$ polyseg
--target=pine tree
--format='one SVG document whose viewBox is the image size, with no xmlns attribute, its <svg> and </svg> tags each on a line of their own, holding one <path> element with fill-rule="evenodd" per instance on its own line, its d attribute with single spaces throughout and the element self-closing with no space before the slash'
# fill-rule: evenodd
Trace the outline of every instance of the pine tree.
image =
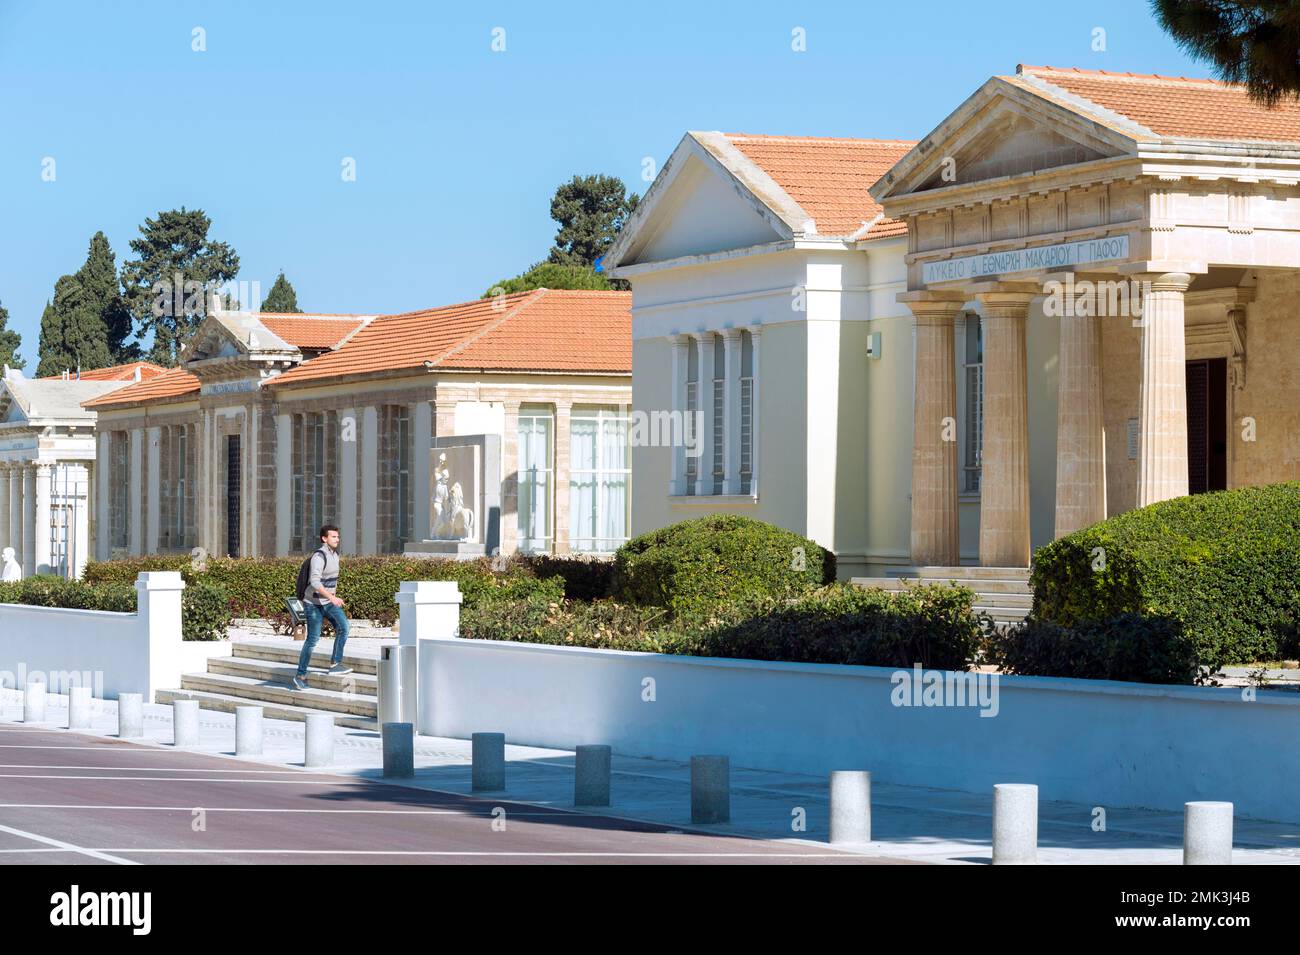
<svg viewBox="0 0 1300 955">
<path fill-rule="evenodd" d="M 0 302 L 0 365 L 7 365 L 11 368 L 20 369 L 25 367 L 25 360 L 18 355 L 17 351 L 21 344 L 21 337 L 17 331 L 7 329 L 9 314 L 6 308 Z"/>
<path fill-rule="evenodd" d="M 221 286 L 235 278 L 239 269 L 239 256 L 229 244 L 208 240 L 211 219 L 201 210 L 182 209 L 163 211 L 154 219 L 147 218 L 141 228 L 141 236 L 131 241 L 131 249 L 139 258 L 123 262 L 122 279 L 126 301 L 137 323 L 140 334 L 154 333 L 150 359 L 162 365 L 175 365 L 181 349 L 207 314 L 210 298 L 217 295 Z"/>
<path fill-rule="evenodd" d="M 592 266 L 608 250 L 627 219 L 635 210 L 639 202 L 638 194 L 627 195 L 625 184 L 616 177 L 601 175 L 577 176 L 557 188 L 551 204 L 551 215 L 560 225 L 547 261 L 557 264 L 575 266 Z"/>
<path fill-rule="evenodd" d="M 303 311 L 298 307 L 295 290 L 281 271 L 261 306 L 261 312 L 284 313 L 299 313 Z"/>
<path fill-rule="evenodd" d="M 114 254 L 102 230 L 92 237 L 86 261 L 75 276 L 81 288 L 85 306 L 100 317 L 105 329 L 110 364 L 121 364 L 140 359 L 139 344 L 126 342 L 132 333 L 132 317 L 122 297 Z"/>
<path fill-rule="evenodd" d="M 1252 99 L 1270 108 L 1286 98 L 1300 98 L 1300 4 L 1292 0 L 1150 0 L 1159 24 L 1193 58 L 1209 62 L 1222 80 L 1246 85 Z"/>
</svg>

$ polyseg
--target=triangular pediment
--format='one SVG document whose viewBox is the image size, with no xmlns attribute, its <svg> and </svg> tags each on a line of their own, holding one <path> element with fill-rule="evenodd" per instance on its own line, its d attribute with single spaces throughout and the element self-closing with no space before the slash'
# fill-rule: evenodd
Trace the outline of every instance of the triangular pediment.
<svg viewBox="0 0 1300 955">
<path fill-rule="evenodd" d="M 21 406 L 12 392 L 4 383 L 0 381 L 0 424 L 26 423 L 28 419 Z"/>
<path fill-rule="evenodd" d="M 785 193 L 720 134 L 692 133 L 684 138 L 662 169 L 605 260 L 610 267 L 624 267 L 726 252 L 783 240 L 816 227 Z"/>
<path fill-rule="evenodd" d="M 1031 87 L 994 76 L 939 125 L 872 187 L 871 194 L 880 201 L 952 187 L 969 186 L 993 180 L 1003 181 L 1119 157 L 1136 156 L 1137 142 L 1123 124 L 1107 125 L 1058 98 L 1047 97 Z"/>
</svg>

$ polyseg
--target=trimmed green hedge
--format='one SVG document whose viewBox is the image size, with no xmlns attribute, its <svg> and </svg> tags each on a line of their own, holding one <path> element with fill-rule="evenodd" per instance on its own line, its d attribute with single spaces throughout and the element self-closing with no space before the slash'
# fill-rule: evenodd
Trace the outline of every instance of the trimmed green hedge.
<svg viewBox="0 0 1300 955">
<path fill-rule="evenodd" d="M 13 583 L 0 583 L 0 603 L 132 613 L 137 612 L 137 591 L 133 585 L 118 582 L 92 583 L 53 576 L 38 575 Z M 182 595 L 182 639 L 192 641 L 218 640 L 224 638 L 231 619 L 228 597 L 222 588 L 205 582 L 189 583 Z"/>
<path fill-rule="evenodd" d="M 1081 623 L 1073 627 L 1032 620 L 989 639 L 986 660 L 1010 674 L 1113 680 L 1161 684 L 1191 684 L 1197 682 L 1199 674 L 1196 647 L 1176 620 L 1126 614 L 1103 621 Z"/>
<path fill-rule="evenodd" d="M 1034 620 L 1069 627 L 1130 615 L 1176 621 L 1193 645 L 1199 665 L 1215 670 L 1224 665 L 1281 659 L 1296 651 L 1297 623 L 1300 619 L 1300 483 L 1295 482 L 1184 497 L 1121 514 L 1046 545 L 1035 552 L 1031 577 Z"/>
<path fill-rule="evenodd" d="M 457 580 L 467 606 L 479 601 L 513 600 L 536 592 L 558 599 L 564 597 L 564 578 L 556 569 L 557 558 L 540 567 L 555 571 L 555 576 L 543 579 L 526 559 L 506 561 L 503 571 L 494 571 L 490 560 L 464 561 L 392 557 L 342 557 L 339 592 L 350 618 L 371 619 L 386 627 L 397 619 L 395 596 L 403 580 Z M 232 617 L 278 619 L 285 616 L 285 598 L 293 595 L 299 566 L 306 556 L 287 558 L 210 558 L 196 567 L 186 556 L 129 558 L 87 565 L 82 579 L 92 583 L 131 583 L 142 570 L 179 570 L 188 584 L 199 582 L 219 587 L 228 594 Z M 589 572 L 580 569 L 574 576 Z"/>
<path fill-rule="evenodd" d="M 809 539 L 767 523 L 737 515 L 712 515 L 682 522 L 639 536 L 625 544 L 616 552 L 612 595 L 624 603 L 668 608 L 674 616 L 705 616 L 715 607 L 797 597 L 835 580 L 835 556 Z"/>
<path fill-rule="evenodd" d="M 988 620 L 972 610 L 974 595 L 966 589 L 936 585 L 919 586 L 900 593 L 865 589 L 846 584 L 834 584 L 791 599 L 768 598 L 726 608 L 714 607 L 714 614 L 671 618 L 667 608 L 600 600 L 588 603 L 534 597 L 502 606 L 479 605 L 462 611 L 461 637 L 639 651 L 761 660 L 910 667 L 918 662 L 928 668 L 966 670 L 974 663 Z"/>
</svg>

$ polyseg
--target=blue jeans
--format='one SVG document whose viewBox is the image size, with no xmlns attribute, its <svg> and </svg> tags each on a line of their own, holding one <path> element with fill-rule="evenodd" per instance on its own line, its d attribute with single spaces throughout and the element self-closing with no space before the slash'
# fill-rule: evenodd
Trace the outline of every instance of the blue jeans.
<svg viewBox="0 0 1300 955">
<path fill-rule="evenodd" d="M 306 675 L 312 653 L 321 636 L 323 621 L 328 618 L 336 632 L 331 663 L 336 664 L 343 662 L 344 648 L 349 632 L 348 621 L 342 609 L 332 604 L 322 606 L 308 602 L 304 602 L 307 629 L 306 638 L 300 656 L 297 673 L 300 678 Z"/>
</svg>

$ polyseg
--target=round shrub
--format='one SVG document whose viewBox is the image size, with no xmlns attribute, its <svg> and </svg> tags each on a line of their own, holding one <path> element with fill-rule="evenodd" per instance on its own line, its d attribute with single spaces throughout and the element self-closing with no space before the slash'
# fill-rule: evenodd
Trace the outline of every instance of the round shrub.
<svg viewBox="0 0 1300 955">
<path fill-rule="evenodd" d="M 1295 650 L 1296 623 L 1300 618 L 1300 483 L 1293 482 L 1178 498 L 1121 514 L 1057 540 L 1035 551 L 1031 575 L 1034 619 L 1067 627 L 1115 618 L 1125 614 L 1176 621 L 1194 646 L 1198 664 L 1215 671 L 1222 665 L 1280 659 Z"/>
<path fill-rule="evenodd" d="M 834 556 L 815 542 L 774 525 L 737 515 L 712 515 L 675 524 L 634 538 L 616 551 L 613 594 L 624 602 L 668 608 L 675 616 L 707 616 L 713 608 L 726 604 L 748 604 L 759 600 L 793 598 L 835 580 Z"/>
<path fill-rule="evenodd" d="M 1033 620 L 990 638 L 987 648 L 987 661 L 996 665 L 1005 673 L 1027 675 L 1112 680 L 1162 684 L 1192 684 L 1199 676 L 1196 648 L 1177 620 L 1125 614 L 1104 621 L 1086 622 L 1073 627 Z"/>
</svg>

